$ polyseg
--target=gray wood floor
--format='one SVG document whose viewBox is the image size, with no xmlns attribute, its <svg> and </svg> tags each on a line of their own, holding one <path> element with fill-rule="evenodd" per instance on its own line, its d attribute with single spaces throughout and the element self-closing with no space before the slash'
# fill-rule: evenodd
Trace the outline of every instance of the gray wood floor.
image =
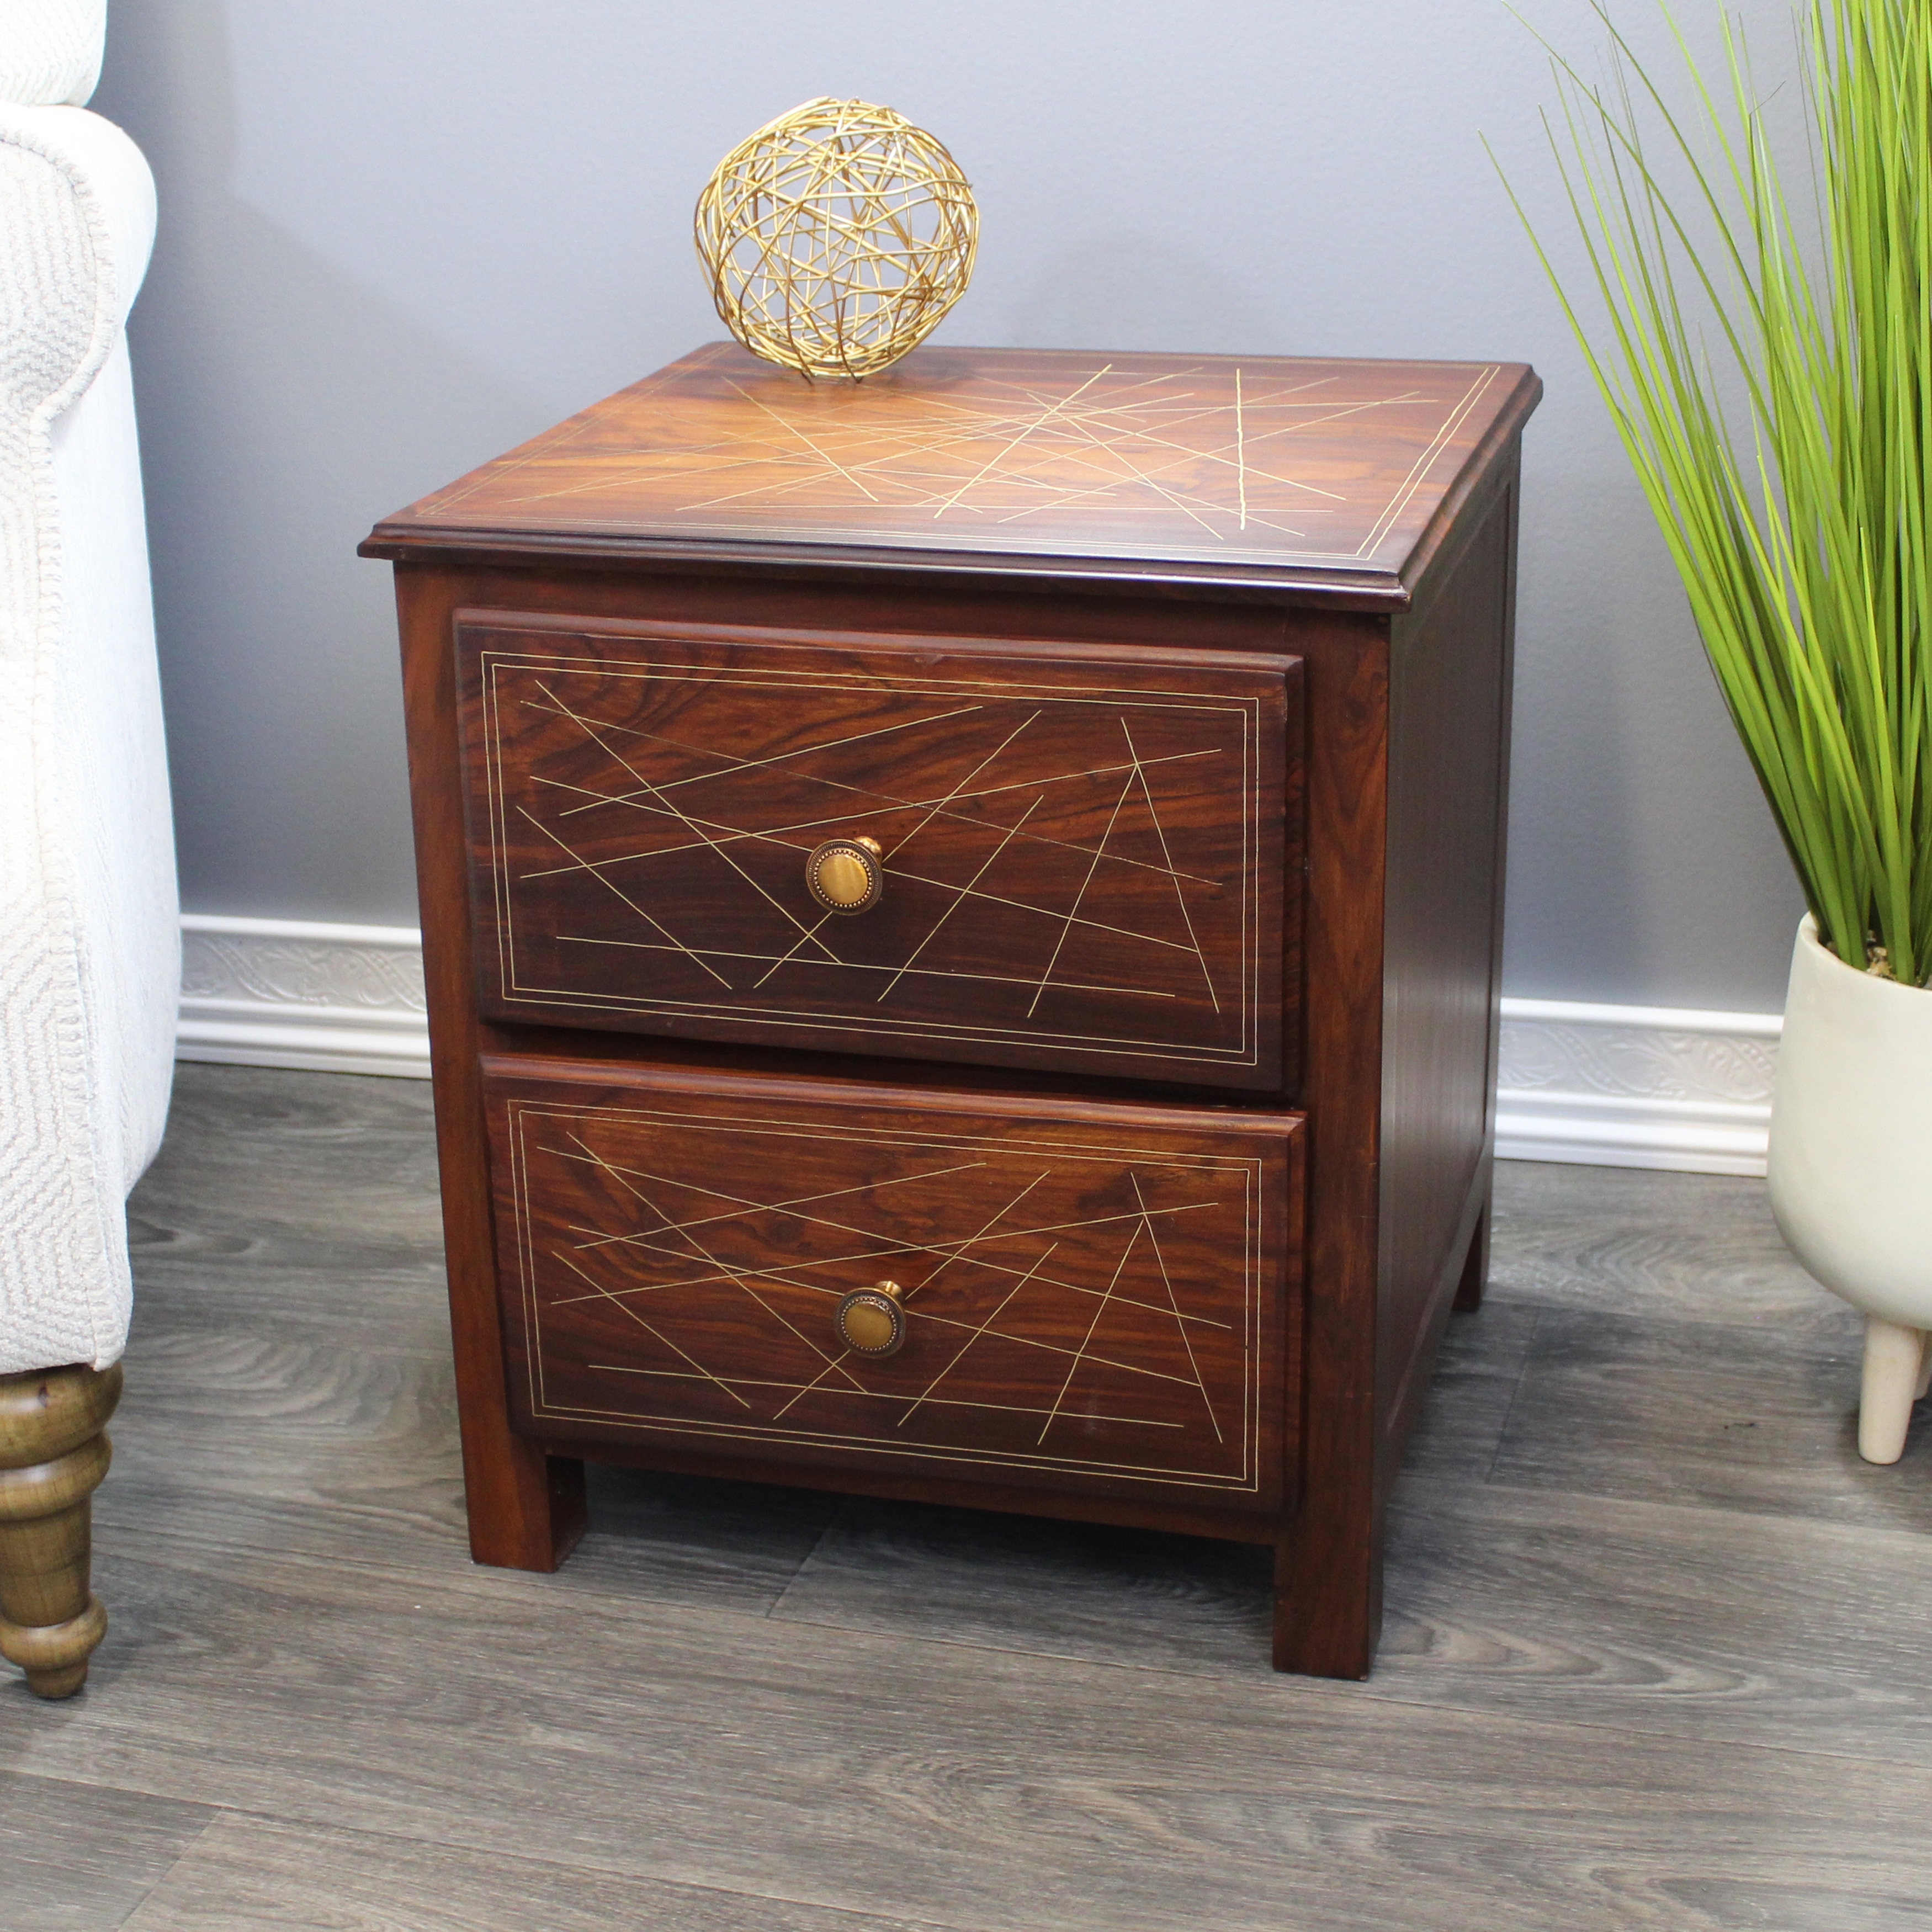
<svg viewBox="0 0 1932 1932">
<path fill-rule="evenodd" d="M 1394 1510 L 1384 1660 L 1364 1686 L 1276 1678 L 1265 1666 L 1265 1574 L 1256 1553 L 1178 1539 L 610 1472 L 594 1478 L 592 1534 L 554 1579 L 478 1570 L 466 1562 L 439 1268 L 428 1090 L 418 1083 L 184 1066 L 167 1148 L 132 1203 L 140 1298 L 114 1472 L 97 1504 L 97 1582 L 113 1621 L 85 1696 L 44 1706 L 0 1667 L 0 1928 L 8 1932 L 290 1928 L 462 1932 L 902 1932 L 910 1927 L 1089 1932 L 1727 1928 L 1862 1932 L 1932 1923 L 1932 1428 L 1888 1472 L 1862 1466 L 1852 1447 L 1858 1325 L 1786 1258 L 1753 1181 L 1508 1164 L 1489 1306 L 1458 1318 Z"/>
</svg>

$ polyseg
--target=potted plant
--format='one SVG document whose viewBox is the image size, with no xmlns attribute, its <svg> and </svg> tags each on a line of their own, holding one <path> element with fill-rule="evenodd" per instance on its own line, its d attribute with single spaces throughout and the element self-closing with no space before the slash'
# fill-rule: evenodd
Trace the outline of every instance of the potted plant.
<svg viewBox="0 0 1932 1932">
<path fill-rule="evenodd" d="M 1869 1461 L 1896 1461 L 1932 1347 L 1932 10 L 1925 0 L 1808 0 L 1802 32 L 1818 164 L 1801 197 L 1786 194 L 1738 31 L 1725 21 L 1726 72 L 1711 86 L 1672 22 L 1690 81 L 1690 112 L 1677 114 L 1599 0 L 1592 4 L 1612 40 L 1611 86 L 1597 87 L 1556 56 L 1563 116 L 1550 131 L 1603 314 L 1588 322 L 1538 245 L 1684 581 L 1717 679 L 1810 904 L 1797 938 L 1772 1114 L 1768 1178 L 1778 1225 L 1807 1268 L 1868 1317 L 1858 1446 Z M 1743 400 L 1726 416 L 1718 373 Z"/>
</svg>

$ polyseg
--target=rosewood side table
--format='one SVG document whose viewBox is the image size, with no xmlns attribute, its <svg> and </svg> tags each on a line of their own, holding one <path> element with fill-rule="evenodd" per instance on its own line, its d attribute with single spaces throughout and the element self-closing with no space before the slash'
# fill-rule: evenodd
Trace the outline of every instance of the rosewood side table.
<svg viewBox="0 0 1932 1932">
<path fill-rule="evenodd" d="M 722 344 L 704 348 L 378 525 L 361 553 L 394 562 L 400 619 L 454 1331 L 472 1551 L 483 1563 L 554 1569 L 582 1529 L 584 1458 L 1156 1528 L 1274 1546 L 1277 1666 L 1340 1677 L 1366 1674 L 1378 1641 L 1383 1505 L 1450 1306 L 1474 1307 L 1486 1272 L 1520 436 L 1540 386 L 1525 366 L 925 349 L 865 383 L 810 385 Z"/>
</svg>

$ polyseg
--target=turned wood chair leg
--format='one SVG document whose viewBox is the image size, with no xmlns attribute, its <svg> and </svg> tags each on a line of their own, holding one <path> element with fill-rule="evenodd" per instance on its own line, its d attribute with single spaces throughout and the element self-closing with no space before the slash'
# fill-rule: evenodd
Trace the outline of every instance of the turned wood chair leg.
<svg viewBox="0 0 1932 1932">
<path fill-rule="evenodd" d="M 0 1654 L 25 1670 L 29 1688 L 46 1699 L 70 1697 L 84 1685 L 90 1658 L 107 1628 L 105 1612 L 91 1591 L 91 1498 L 110 1465 L 111 1448 L 103 1428 L 119 1400 L 123 1376 L 118 1365 L 103 1372 L 78 1366 L 34 1373 L 0 1376 Z"/>
<path fill-rule="evenodd" d="M 1920 1330 L 1868 1315 L 1864 1351 L 1858 1429 L 1858 1450 L 1863 1459 L 1876 1464 L 1896 1463 L 1903 1453 L 1915 1391 L 1922 1385 L 1920 1380 L 1925 1357 L 1925 1337 Z"/>
</svg>

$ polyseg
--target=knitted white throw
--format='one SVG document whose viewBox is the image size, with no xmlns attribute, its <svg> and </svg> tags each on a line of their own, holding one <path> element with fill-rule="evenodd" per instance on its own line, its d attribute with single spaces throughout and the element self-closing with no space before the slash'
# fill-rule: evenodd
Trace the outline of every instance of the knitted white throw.
<svg viewBox="0 0 1932 1932">
<path fill-rule="evenodd" d="M 108 223 L 85 178 L 33 125 L 36 116 L 70 110 L 0 109 L 0 1373 L 117 1358 L 124 1340 L 130 1301 L 121 1150 L 92 1128 L 85 993 L 70 858 L 57 835 L 60 775 L 50 754 L 61 609 L 59 536 L 53 514 L 52 424 L 88 384 L 115 345 L 119 328 Z"/>
<path fill-rule="evenodd" d="M 106 0 L 5 0 L 0 5 L 0 101 L 22 104 L 86 104 L 99 76 L 105 30 Z"/>
</svg>

